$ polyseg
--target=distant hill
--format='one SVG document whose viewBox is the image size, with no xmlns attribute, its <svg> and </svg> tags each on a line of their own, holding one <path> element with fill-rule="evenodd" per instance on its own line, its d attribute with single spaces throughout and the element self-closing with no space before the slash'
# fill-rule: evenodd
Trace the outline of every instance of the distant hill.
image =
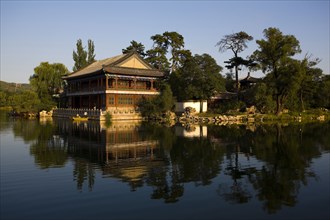
<svg viewBox="0 0 330 220">
<path fill-rule="evenodd" d="M 5 82 L 0 80 L 0 91 L 2 91 L 6 93 L 11 93 L 20 92 L 28 90 L 32 90 L 30 89 L 32 88 L 30 84 L 22 83 L 11 83 Z"/>
</svg>

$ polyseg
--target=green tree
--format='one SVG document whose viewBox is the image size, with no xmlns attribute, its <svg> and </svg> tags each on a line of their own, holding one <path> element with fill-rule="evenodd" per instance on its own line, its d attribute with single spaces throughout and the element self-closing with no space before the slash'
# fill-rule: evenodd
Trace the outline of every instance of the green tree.
<svg viewBox="0 0 330 220">
<path fill-rule="evenodd" d="M 41 102 L 40 108 L 47 110 L 56 105 L 55 98 L 60 92 L 63 88 L 63 83 L 62 76 L 66 75 L 68 72 L 67 68 L 62 64 L 58 63 L 50 64 L 47 62 L 43 62 L 34 69 L 34 74 L 30 78 L 30 83 L 32 87 L 36 92 Z"/>
<path fill-rule="evenodd" d="M 229 64 L 229 65 L 225 66 L 229 69 L 235 69 L 236 91 L 238 97 L 239 91 L 239 87 L 238 76 L 239 66 L 244 65 L 248 66 L 252 65 L 253 61 L 245 60 L 237 55 L 243 51 L 247 48 L 247 42 L 253 40 L 253 37 L 249 35 L 245 32 L 241 31 L 242 32 L 235 33 L 228 35 L 226 35 L 215 45 L 219 47 L 219 51 L 222 52 L 226 52 L 224 51 L 230 50 L 234 53 L 234 57 L 228 61 L 225 62 Z"/>
<path fill-rule="evenodd" d="M 122 49 L 122 53 L 125 54 L 126 54 L 134 50 L 135 51 L 142 57 L 144 58 L 146 55 L 145 50 L 144 52 L 145 48 L 145 46 L 141 43 L 136 42 L 138 41 L 132 40 L 130 43 L 131 45 L 124 49 Z"/>
<path fill-rule="evenodd" d="M 171 89 L 170 85 L 169 85 L 165 82 L 160 85 L 160 95 L 152 99 L 142 98 L 142 99 L 139 104 L 141 111 L 143 116 L 148 117 L 157 117 L 159 114 L 164 113 L 168 111 L 171 111 L 174 105 L 174 98 Z"/>
<path fill-rule="evenodd" d="M 151 49 L 146 52 L 147 56 L 146 60 L 152 65 L 156 68 L 162 71 L 168 72 L 169 70 L 170 64 L 166 56 L 166 55 L 168 51 L 168 47 L 166 41 L 166 40 L 162 35 L 158 34 L 151 36 L 151 40 L 153 40 L 154 41 L 152 49 Z"/>
<path fill-rule="evenodd" d="M 86 51 L 83 46 L 82 41 L 81 39 L 78 39 L 76 45 L 77 51 L 73 51 L 73 59 L 75 63 L 74 64 L 73 71 L 77 71 L 85 67 L 94 62 L 95 62 L 95 58 L 94 49 L 95 49 L 93 41 L 89 39 L 88 42 L 88 50 Z"/>
<path fill-rule="evenodd" d="M 173 72 L 179 68 L 187 58 L 191 57 L 191 52 L 184 49 L 184 40 L 183 36 L 176 32 L 165 32 L 162 34 L 156 34 L 150 38 L 154 41 L 153 48 L 147 51 L 147 61 L 149 62 L 157 68 L 168 73 L 168 74 Z M 171 57 L 168 60 L 167 56 Z"/>
<path fill-rule="evenodd" d="M 0 107 L 8 106 L 7 105 L 7 94 L 4 92 L 0 91 Z"/>
<path fill-rule="evenodd" d="M 225 84 L 224 79 L 221 75 L 220 72 L 222 69 L 211 56 L 207 54 L 197 55 L 191 58 L 186 60 L 182 67 L 175 72 L 171 74 L 170 78 L 170 82 L 172 90 L 174 94 L 177 98 L 180 101 L 192 99 L 197 100 L 203 100 L 208 99 L 216 93 L 225 90 Z"/>
<path fill-rule="evenodd" d="M 253 98 L 253 102 L 258 110 L 262 113 L 266 113 L 270 112 L 275 108 L 276 104 L 273 100 L 272 95 L 272 91 L 268 88 L 267 87 L 266 83 L 263 82 L 258 84 L 253 88 L 252 94 Z"/>
<path fill-rule="evenodd" d="M 301 62 L 301 77 L 299 85 L 298 93 L 300 108 L 301 112 L 305 110 L 306 106 L 309 107 L 313 101 L 313 94 L 318 93 L 317 86 L 318 82 L 321 81 L 322 72 L 323 71 L 319 68 L 314 67 L 321 61 L 317 58 L 313 60 L 306 56 Z"/>
<path fill-rule="evenodd" d="M 330 75 L 322 75 L 319 80 L 315 82 L 316 84 L 316 89 L 314 90 L 313 97 L 311 100 L 311 107 L 317 108 L 321 108 L 319 107 L 330 109 Z"/>
<path fill-rule="evenodd" d="M 171 58 L 168 60 L 171 62 L 171 66 L 170 67 L 172 72 L 179 68 L 181 63 L 185 60 L 182 59 L 187 55 L 191 55 L 192 54 L 185 50 L 184 49 L 184 39 L 182 35 L 176 32 L 164 32 L 163 35 L 165 37 L 166 41 L 166 45 L 171 48 L 170 54 L 171 52 Z"/>
<path fill-rule="evenodd" d="M 80 39 L 78 39 L 76 45 L 77 51 L 73 51 L 73 59 L 75 63 L 74 64 L 73 71 L 77 71 L 87 66 L 87 53 L 84 49 L 83 45 L 82 44 L 82 40 Z"/>
<path fill-rule="evenodd" d="M 259 40 L 256 41 L 259 48 L 252 55 L 253 59 L 257 61 L 260 65 L 261 69 L 269 75 L 271 79 L 268 84 L 268 86 L 272 87 L 276 101 L 276 114 L 281 114 L 283 107 L 283 103 L 287 97 L 289 88 L 286 86 L 290 86 L 295 83 L 289 81 L 295 79 L 291 75 L 293 70 L 297 70 L 297 64 L 298 63 L 289 58 L 296 54 L 301 52 L 298 40 L 292 35 L 283 35 L 279 29 L 270 27 L 270 28 L 264 30 L 264 35 L 265 39 Z"/>
<path fill-rule="evenodd" d="M 94 51 L 95 49 L 94 42 L 90 39 L 89 38 L 88 43 L 87 59 L 87 65 L 88 65 L 96 61 L 95 59 L 95 55 Z"/>
<path fill-rule="evenodd" d="M 276 111 L 277 114 L 280 114 L 283 108 L 284 107 L 285 107 L 292 110 L 297 109 L 294 104 L 293 106 L 289 105 L 295 103 L 287 103 L 289 100 L 290 95 L 293 96 L 297 97 L 299 86 L 301 79 L 302 72 L 301 63 L 299 60 L 291 59 L 286 59 L 286 61 L 283 61 L 281 65 L 277 70 L 280 77 L 276 78 L 275 79 L 274 75 L 269 75 L 269 81 L 268 85 L 269 85 L 274 88 L 273 91 L 275 91 L 276 95 L 275 97 L 279 96 L 279 106 L 280 112 Z M 295 100 L 297 100 L 296 97 Z"/>
<path fill-rule="evenodd" d="M 41 104 L 40 100 L 38 97 L 37 93 L 36 93 L 32 91 L 23 91 L 22 93 L 18 93 L 8 97 L 8 102 L 11 107 L 12 107 L 13 111 L 20 113 L 23 112 L 37 112 L 39 111 L 39 107 Z"/>
<path fill-rule="evenodd" d="M 172 91 L 170 85 L 166 83 L 163 83 L 160 88 L 161 94 L 156 100 L 156 105 L 157 103 L 159 107 L 161 112 L 171 111 L 174 105 L 174 100 Z"/>
</svg>

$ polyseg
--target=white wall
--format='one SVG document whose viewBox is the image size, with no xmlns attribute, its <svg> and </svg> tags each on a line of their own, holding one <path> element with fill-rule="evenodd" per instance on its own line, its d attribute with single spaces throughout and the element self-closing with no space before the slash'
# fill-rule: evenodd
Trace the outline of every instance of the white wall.
<svg viewBox="0 0 330 220">
<path fill-rule="evenodd" d="M 203 137 L 207 137 L 207 126 L 191 125 L 190 129 L 188 130 L 185 128 L 181 126 L 175 126 L 175 133 L 177 136 L 188 137 L 186 138 Z"/>
<path fill-rule="evenodd" d="M 181 113 L 179 112 L 184 112 L 184 109 L 187 107 L 191 107 L 196 109 L 196 112 L 200 113 L 200 101 L 187 101 L 183 102 L 176 102 L 175 105 L 175 112 Z M 203 112 L 207 112 L 207 102 L 205 99 L 203 102 Z"/>
</svg>

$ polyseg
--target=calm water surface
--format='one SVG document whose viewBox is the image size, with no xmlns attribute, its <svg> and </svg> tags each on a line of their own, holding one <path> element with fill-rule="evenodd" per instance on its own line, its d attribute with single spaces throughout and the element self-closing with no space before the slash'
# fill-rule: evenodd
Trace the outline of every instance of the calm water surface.
<svg viewBox="0 0 330 220">
<path fill-rule="evenodd" d="M 97 123 L 74 123 L 70 121 L 58 120 L 40 122 L 36 120 L 18 120 L 8 119 L 2 113 L 0 122 L 1 142 L 1 204 L 1 220 L 10 219 L 240 219 L 330 219 L 330 213 L 330 125 L 328 121 L 324 123 L 285 125 L 281 124 L 241 126 L 167 126 L 139 124 L 135 122 L 115 123 L 109 125 Z"/>
</svg>

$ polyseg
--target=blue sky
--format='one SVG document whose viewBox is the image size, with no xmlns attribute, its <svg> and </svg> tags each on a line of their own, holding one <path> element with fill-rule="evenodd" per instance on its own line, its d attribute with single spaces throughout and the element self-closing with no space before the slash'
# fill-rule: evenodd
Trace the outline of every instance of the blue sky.
<svg viewBox="0 0 330 220">
<path fill-rule="evenodd" d="M 34 70 L 41 62 L 62 63 L 71 71 L 74 63 L 71 56 L 78 38 L 83 39 L 83 44 L 87 46 L 87 39 L 93 39 L 95 46 L 96 59 L 102 59 L 121 54 L 121 50 L 129 46 L 131 39 L 140 42 L 149 50 L 152 46 L 151 35 L 160 34 L 166 31 L 175 31 L 183 35 L 185 42 L 185 49 L 189 49 L 194 54 L 208 53 L 215 59 L 219 65 L 224 66 L 224 61 L 232 57 L 232 52 L 219 53 L 215 45 L 224 35 L 244 31 L 255 38 L 248 44 L 248 48 L 240 55 L 246 57 L 258 48 L 255 40 L 263 38 L 263 30 L 269 27 L 277 27 L 285 34 L 294 35 L 300 42 L 302 53 L 297 58 L 303 58 L 308 53 L 323 60 L 318 66 L 326 73 L 330 73 L 329 62 L 330 58 L 329 33 L 329 0 L 317 1 L 179 1 L 5 1 L 1 0 L 1 81 L 27 83 Z M 257 72 L 251 75 L 260 77 L 263 73 Z M 242 71 L 240 77 L 246 77 L 246 71 Z"/>
</svg>

